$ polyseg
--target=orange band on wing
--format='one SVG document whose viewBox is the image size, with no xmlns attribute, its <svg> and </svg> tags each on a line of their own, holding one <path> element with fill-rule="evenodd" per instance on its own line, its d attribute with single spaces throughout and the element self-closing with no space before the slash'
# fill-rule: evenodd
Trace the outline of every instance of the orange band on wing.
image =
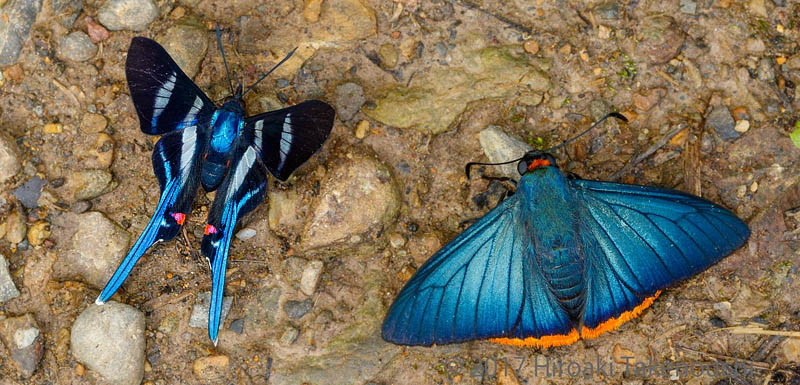
<svg viewBox="0 0 800 385">
<path fill-rule="evenodd" d="M 574 343 L 581 338 L 576 329 L 572 329 L 570 333 L 565 335 L 550 335 L 539 337 L 541 338 L 528 337 L 524 339 L 514 338 L 493 338 L 489 339 L 490 342 L 523 347 L 538 347 L 542 348 L 556 346 L 568 345 Z"/>
<path fill-rule="evenodd" d="M 625 322 L 636 317 L 642 313 L 646 308 L 650 306 L 661 293 L 660 289 L 651 297 L 646 298 L 640 305 L 636 306 L 633 310 L 624 312 L 615 318 L 611 318 L 603 322 L 594 328 L 582 327 L 581 333 L 581 337 L 589 339 L 595 338 L 604 333 L 615 329 Z"/>
<path fill-rule="evenodd" d="M 550 166 L 552 164 L 546 159 L 534 159 L 530 164 L 528 167 L 528 171 L 531 171 L 535 169 L 535 168 L 542 167 Z"/>
</svg>

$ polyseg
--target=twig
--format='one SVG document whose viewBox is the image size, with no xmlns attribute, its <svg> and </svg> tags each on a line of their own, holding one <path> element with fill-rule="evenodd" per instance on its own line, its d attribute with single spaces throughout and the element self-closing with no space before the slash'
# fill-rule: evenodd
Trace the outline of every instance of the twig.
<svg viewBox="0 0 800 385">
<path fill-rule="evenodd" d="M 796 373 L 788 370 L 780 369 L 775 369 L 768 364 L 764 362 L 748 360 L 726 355 L 701 351 L 681 346 L 676 346 L 676 348 L 684 351 L 701 355 L 705 355 L 712 358 L 719 360 L 725 360 L 738 361 L 744 363 L 753 367 L 761 370 L 779 372 L 785 374 L 789 376 L 796 376 Z"/>
<path fill-rule="evenodd" d="M 533 30 L 511 20 L 504 16 L 499 15 L 491 12 L 487 10 L 483 9 L 476 5 L 468 3 L 464 1 L 458 0 L 450 0 L 451 3 L 460 5 L 466 8 L 478 11 L 494 18 L 508 25 L 513 28 L 530 35 L 534 34 Z"/>
<path fill-rule="evenodd" d="M 71 100 L 75 103 L 77 107 L 78 107 L 82 106 L 76 95 L 73 93 L 65 86 L 55 79 L 51 79 L 52 83 L 64 93 L 69 96 Z"/>
<path fill-rule="evenodd" d="M 675 136 L 683 130 L 687 128 L 685 125 L 681 124 L 669 131 L 669 132 L 646 150 L 633 158 L 632 160 L 621 169 L 608 178 L 610 179 L 608 180 L 615 181 L 630 170 L 634 166 L 650 156 L 665 145 Z"/>
<path fill-rule="evenodd" d="M 145 303 L 143 307 L 149 309 L 152 311 L 156 310 L 162 307 L 182 300 L 194 294 L 190 290 L 177 296 L 173 296 L 168 294 L 162 295 L 149 301 Z"/>
<path fill-rule="evenodd" d="M 737 326 L 735 327 L 731 327 L 712 330 L 712 332 L 721 331 L 725 330 L 729 331 L 733 334 L 746 334 L 759 335 L 782 336 L 797 338 L 800 338 L 800 331 L 788 331 L 768 330 L 757 327 L 749 326 Z"/>
</svg>

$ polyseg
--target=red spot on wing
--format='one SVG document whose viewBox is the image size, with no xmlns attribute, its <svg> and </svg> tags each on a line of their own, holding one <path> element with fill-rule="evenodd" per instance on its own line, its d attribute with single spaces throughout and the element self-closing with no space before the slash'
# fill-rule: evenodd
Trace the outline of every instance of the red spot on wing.
<svg viewBox="0 0 800 385">
<path fill-rule="evenodd" d="M 531 171 L 537 168 L 542 167 L 551 166 L 551 163 L 546 159 L 534 159 L 528 167 L 528 171 Z"/>
<path fill-rule="evenodd" d="M 207 235 L 211 234 L 215 234 L 217 231 L 216 227 L 210 224 L 207 224 L 205 227 L 204 234 Z"/>
<path fill-rule="evenodd" d="M 185 221 L 186 215 L 182 213 L 171 213 L 170 215 L 172 216 L 179 225 L 183 225 L 184 221 Z"/>
</svg>

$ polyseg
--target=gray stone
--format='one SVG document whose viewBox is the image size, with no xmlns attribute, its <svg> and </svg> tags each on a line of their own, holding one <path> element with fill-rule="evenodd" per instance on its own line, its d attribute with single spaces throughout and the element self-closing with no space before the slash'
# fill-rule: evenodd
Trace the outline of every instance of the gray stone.
<svg viewBox="0 0 800 385">
<path fill-rule="evenodd" d="M 64 213 L 70 223 L 63 228 L 56 231 L 73 233 L 70 238 L 71 248 L 59 256 L 60 263 L 56 264 L 54 272 L 57 277 L 63 279 L 78 279 L 97 288 L 103 288 L 127 252 L 130 241 L 130 234 L 99 212 L 91 211 L 82 214 Z"/>
<path fill-rule="evenodd" d="M 30 209 L 38 207 L 38 201 L 41 194 L 42 187 L 47 183 L 44 180 L 37 176 L 35 176 L 22 185 L 13 190 L 13 194 L 22 204 L 26 208 Z"/>
<path fill-rule="evenodd" d="M 291 326 L 287 326 L 280 338 L 280 343 L 284 346 L 288 346 L 294 343 L 299 335 L 299 330 Z"/>
<path fill-rule="evenodd" d="M 27 378 L 31 377 L 38 366 L 43 354 L 43 349 L 42 338 L 36 322 L 34 318 L 30 313 L 19 317 L 3 319 L 0 323 L 0 337 L 10 353 L 11 358 L 18 369 L 22 377 Z"/>
<path fill-rule="evenodd" d="M 4 17 L 0 19 L 0 66 L 7 66 L 15 63 L 17 60 L 24 44 L 28 40 L 31 28 L 41 7 L 41 0 L 9 0 L 0 10 Z M 0 182 L 3 180 L 0 175 Z"/>
<path fill-rule="evenodd" d="M 680 0 L 680 11 L 687 14 L 694 15 L 696 12 L 697 6 L 697 2 L 694 0 Z"/>
<path fill-rule="evenodd" d="M 53 14 L 58 15 L 57 21 L 63 26 L 69 29 L 77 18 L 83 8 L 83 0 L 52 0 Z"/>
<path fill-rule="evenodd" d="M 366 101 L 362 87 L 356 83 L 348 82 L 337 86 L 334 93 L 334 104 L 336 108 L 338 117 L 344 121 L 350 121 L 360 109 Z"/>
<path fill-rule="evenodd" d="M 11 299 L 19 297 L 20 293 L 16 287 L 9 273 L 7 260 L 5 258 L 1 253 L 0 256 L 0 304 Z"/>
<path fill-rule="evenodd" d="M 305 295 L 312 296 L 316 288 L 321 273 L 324 266 L 322 261 L 315 260 L 307 263 L 302 273 L 300 284 L 300 288 Z"/>
<path fill-rule="evenodd" d="M 741 134 L 735 130 L 735 122 L 728 108 L 724 106 L 718 106 L 713 109 L 706 119 L 706 129 L 710 128 L 714 130 L 723 140 L 730 141 L 737 139 Z"/>
<path fill-rule="evenodd" d="M 651 64 L 658 64 L 665 63 L 678 55 L 685 39 L 685 35 L 673 18 L 665 15 L 655 15 L 641 19 L 639 24 L 637 34 L 637 51 L 641 58 Z"/>
<path fill-rule="evenodd" d="M 238 319 L 234 320 L 229 324 L 228 330 L 230 330 L 238 334 L 242 334 L 244 329 L 244 321 L 243 317 Z"/>
<path fill-rule="evenodd" d="M 192 79 L 199 69 L 200 62 L 204 59 L 208 48 L 208 41 L 205 30 L 198 26 L 186 24 L 176 24 L 167 30 L 164 36 L 158 40 L 183 71 Z"/>
<path fill-rule="evenodd" d="M 774 70 L 772 64 L 773 59 L 765 57 L 760 59 L 758 65 L 758 79 L 767 82 L 771 82 L 775 80 L 775 75 Z"/>
<path fill-rule="evenodd" d="M 189 326 L 197 328 L 207 328 L 209 320 L 209 310 L 211 298 L 211 291 L 198 294 L 195 304 L 192 309 L 192 312 L 190 317 Z M 220 325 L 224 324 L 224 322 L 231 308 L 233 298 L 229 296 L 223 298 L 220 320 Z"/>
<path fill-rule="evenodd" d="M 302 317 L 310 311 L 313 307 L 313 302 L 309 299 L 305 299 L 307 300 L 299 301 L 291 300 L 284 303 L 283 307 L 284 311 L 290 319 L 298 319 Z"/>
<path fill-rule="evenodd" d="M 63 188 L 67 193 L 67 198 L 74 202 L 80 200 L 87 200 L 95 198 L 108 192 L 115 187 L 111 173 L 107 170 L 95 169 L 75 171 L 67 175 L 66 182 Z"/>
<path fill-rule="evenodd" d="M 240 240 L 246 240 L 254 237 L 257 233 L 255 229 L 249 228 L 243 228 L 235 234 L 235 237 Z"/>
<path fill-rule="evenodd" d="M 69 60 L 79 62 L 90 60 L 96 55 L 98 48 L 90 39 L 86 33 L 82 31 L 76 31 L 60 38 L 57 52 L 57 56 L 63 60 Z"/>
<path fill-rule="evenodd" d="M 108 383 L 137 385 L 141 383 L 144 373 L 145 347 L 145 318 L 143 313 L 133 307 L 112 301 L 102 305 L 91 305 L 78 316 L 71 328 L 71 335 L 70 348 L 76 360 L 84 364 L 91 370 L 95 371 L 105 378 Z"/>
<path fill-rule="evenodd" d="M 496 163 L 502 162 L 518 158 L 533 148 L 523 141 L 509 135 L 503 131 L 497 126 L 489 126 L 479 133 L 479 141 L 482 148 L 489 160 L 489 162 Z M 504 176 L 517 180 L 520 178 L 516 163 L 497 166 Z"/>
<path fill-rule="evenodd" d="M 109 30 L 126 30 L 139 31 L 143 30 L 158 17 L 158 8 L 152 0 L 108 0 L 98 11 L 98 21 Z"/>
<path fill-rule="evenodd" d="M 20 170 L 19 152 L 18 152 L 16 144 L 13 139 L 5 135 L 0 135 L 0 184 L 4 183 L 15 176 Z"/>
</svg>

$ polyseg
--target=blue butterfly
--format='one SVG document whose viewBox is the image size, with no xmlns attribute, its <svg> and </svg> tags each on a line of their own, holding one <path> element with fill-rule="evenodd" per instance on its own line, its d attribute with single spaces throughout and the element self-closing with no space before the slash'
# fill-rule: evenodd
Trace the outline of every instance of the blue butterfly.
<svg viewBox="0 0 800 385">
<path fill-rule="evenodd" d="M 158 43 L 144 37 L 134 37 L 129 48 L 126 63 L 126 75 L 132 99 L 144 134 L 163 135 L 155 146 L 152 157 L 154 172 L 160 184 L 161 196 L 151 220 L 96 300 L 97 305 L 104 303 L 117 291 L 141 256 L 156 242 L 170 240 L 176 236 L 190 210 L 199 185 L 207 191 L 217 191 L 207 218 L 201 249 L 210 266 L 212 274 L 212 291 L 209 315 L 209 336 L 216 346 L 229 247 L 237 220 L 255 208 L 264 200 L 267 188 L 267 171 L 280 180 L 286 180 L 290 174 L 319 150 L 331 131 L 335 114 L 332 107 L 321 101 L 308 101 L 282 109 L 245 118 L 242 85 L 218 107 L 191 81 Z M 217 36 L 222 50 L 218 29 Z"/>
<path fill-rule="evenodd" d="M 707 200 L 677 191 L 652 187 L 576 179 L 560 170 L 552 156 L 544 152 L 532 151 L 521 158 L 517 168 L 522 175 L 515 194 L 506 199 L 440 250 L 421 266 L 403 288 L 390 308 L 383 323 L 382 334 L 386 341 L 404 345 L 425 345 L 454 343 L 482 339 L 513 345 L 543 347 L 571 344 L 582 338 L 594 338 L 636 316 L 651 304 L 664 288 L 700 272 L 743 245 L 749 236 L 748 226 L 729 211 Z"/>
</svg>

